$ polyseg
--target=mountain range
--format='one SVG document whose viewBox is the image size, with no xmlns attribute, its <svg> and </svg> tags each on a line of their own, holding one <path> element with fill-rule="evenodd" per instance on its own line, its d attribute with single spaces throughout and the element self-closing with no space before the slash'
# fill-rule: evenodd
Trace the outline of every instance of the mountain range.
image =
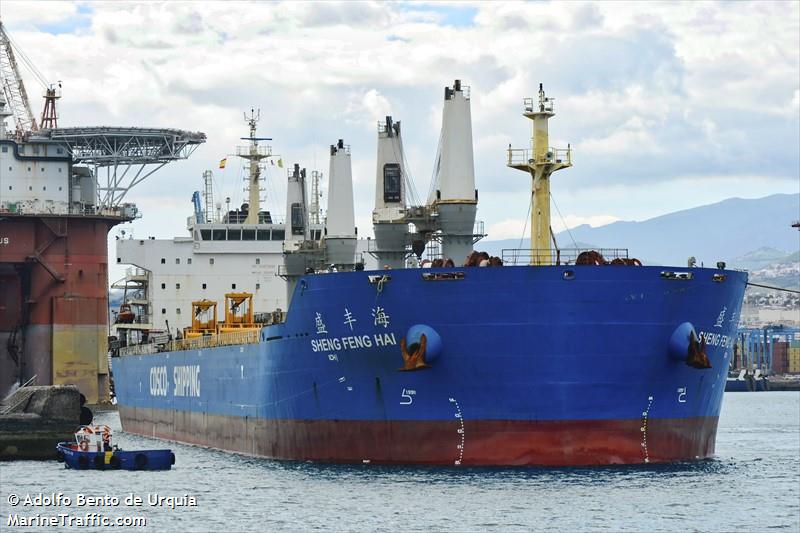
<svg viewBox="0 0 800 533">
<path fill-rule="evenodd" d="M 797 261 L 800 248 L 800 231 L 790 225 L 800 219 L 800 194 L 776 194 L 756 199 L 731 198 L 716 203 L 670 213 L 642 221 L 620 221 L 597 227 L 582 225 L 557 234 L 556 239 L 562 248 L 574 248 L 573 239 L 579 248 L 628 248 L 630 257 L 638 257 L 643 263 L 679 266 L 686 265 L 690 256 L 696 257 L 697 264 L 713 265 L 724 260 L 729 267 L 749 269 L 763 268 L 773 264 Z M 477 243 L 475 248 L 500 256 L 503 249 L 529 248 L 529 240 L 510 239 Z"/>
</svg>

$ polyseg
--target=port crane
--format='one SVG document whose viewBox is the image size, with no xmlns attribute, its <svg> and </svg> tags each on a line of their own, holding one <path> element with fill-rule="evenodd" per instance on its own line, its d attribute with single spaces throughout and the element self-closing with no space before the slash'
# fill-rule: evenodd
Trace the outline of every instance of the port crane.
<svg viewBox="0 0 800 533">
<path fill-rule="evenodd" d="M 58 83 L 58 89 L 52 84 L 47 82 L 45 78 L 19 47 L 14 44 L 6 31 L 2 21 L 0 21 L 0 86 L 14 118 L 16 126 L 16 136 L 20 139 L 43 129 L 50 129 L 57 128 L 57 122 L 56 101 L 61 97 L 60 90 L 62 84 Z M 39 124 L 35 119 L 17 62 L 16 55 L 20 57 L 24 63 L 45 89 L 45 103 Z"/>
</svg>

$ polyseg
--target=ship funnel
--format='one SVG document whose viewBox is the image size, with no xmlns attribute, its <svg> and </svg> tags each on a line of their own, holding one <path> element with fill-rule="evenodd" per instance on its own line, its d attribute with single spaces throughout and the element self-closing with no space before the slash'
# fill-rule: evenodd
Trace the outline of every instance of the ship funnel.
<svg viewBox="0 0 800 533">
<path fill-rule="evenodd" d="M 378 123 L 378 135 L 375 208 L 373 212 L 373 227 L 375 235 L 375 249 L 371 251 L 377 258 L 381 266 L 396 268 L 403 268 L 406 253 L 405 249 L 408 227 L 405 217 L 406 192 L 405 187 L 405 162 L 401 134 L 400 122 L 394 122 L 391 116 L 387 116 L 385 123 Z"/>
<path fill-rule="evenodd" d="M 352 171 L 350 147 L 340 138 L 336 145 L 330 145 L 329 188 L 327 210 L 325 247 L 326 263 L 344 267 L 355 264 L 356 234 L 354 214 Z"/>
<path fill-rule="evenodd" d="M 439 149 L 435 166 L 435 185 L 428 203 L 434 206 L 438 214 L 442 246 L 442 254 L 458 263 L 471 253 L 475 238 L 474 231 L 478 195 L 475 184 L 469 87 L 462 85 L 461 80 L 455 80 L 452 87 L 445 87 L 442 124 Z"/>
</svg>

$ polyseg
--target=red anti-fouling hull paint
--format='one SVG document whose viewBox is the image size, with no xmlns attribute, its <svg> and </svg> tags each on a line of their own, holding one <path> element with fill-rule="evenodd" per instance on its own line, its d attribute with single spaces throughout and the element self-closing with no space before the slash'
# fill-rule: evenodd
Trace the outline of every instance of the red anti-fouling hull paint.
<svg viewBox="0 0 800 533">
<path fill-rule="evenodd" d="M 524 466 L 582 466 L 694 460 L 713 456 L 718 417 L 670 419 L 554 421 L 464 420 L 463 425 L 458 421 L 279 420 L 229 416 L 146 408 L 119 407 L 124 430 L 133 433 L 270 458 L 327 462 L 405 464 Z"/>
<path fill-rule="evenodd" d="M 76 384 L 90 403 L 108 400 L 108 378 L 106 338 L 108 318 L 107 279 L 107 237 L 109 229 L 123 220 L 116 217 L 56 215 L 22 215 L 4 214 L 0 222 L 0 234 L 4 239 L 0 249 L 0 393 L 17 380 L 25 381 L 36 375 L 38 384 Z M 9 340 L 13 337 L 13 346 L 9 348 Z"/>
</svg>

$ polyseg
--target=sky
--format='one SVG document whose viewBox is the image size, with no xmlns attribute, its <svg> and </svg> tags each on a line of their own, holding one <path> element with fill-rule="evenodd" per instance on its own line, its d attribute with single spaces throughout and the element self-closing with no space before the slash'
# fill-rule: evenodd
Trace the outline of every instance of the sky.
<svg viewBox="0 0 800 533">
<path fill-rule="evenodd" d="M 0 15 L 11 37 L 49 81 L 61 81 L 60 126 L 99 125 L 171 127 L 207 133 L 208 140 L 188 160 L 168 165 L 129 193 L 144 217 L 121 227 L 138 238 L 184 235 L 193 190 L 201 190 L 203 170 L 215 171 L 215 202 L 230 196 L 232 206 L 244 200 L 242 167 L 231 157 L 224 171 L 218 168 L 219 160 L 234 151 L 248 131 L 242 112 L 260 108 L 259 134 L 274 138 L 273 149 L 287 163 L 328 172 L 328 146 L 342 138 L 352 151 L 356 221 L 361 236 L 370 235 L 375 181 L 376 124 L 388 114 L 401 121 L 410 173 L 421 198 L 427 196 L 441 125 L 443 89 L 457 79 L 470 86 L 476 183 L 481 195 L 478 214 L 491 239 L 522 237 L 529 203 L 530 177 L 505 166 L 506 146 L 527 147 L 531 123 L 521 115 L 523 98 L 535 96 L 540 82 L 555 101 L 556 116 L 550 122 L 551 145 L 572 148 L 574 166 L 552 176 L 554 230 L 586 223 L 596 226 L 618 220 L 640 220 L 733 197 L 756 198 L 771 194 L 800 192 L 800 2 L 460 2 L 285 2 L 53 2 L 35 3 L 0 0 Z M 282 215 L 284 210 L 285 170 L 267 167 L 266 207 Z M 37 114 L 41 112 L 43 89 L 30 72 L 22 71 Z"/>
</svg>

